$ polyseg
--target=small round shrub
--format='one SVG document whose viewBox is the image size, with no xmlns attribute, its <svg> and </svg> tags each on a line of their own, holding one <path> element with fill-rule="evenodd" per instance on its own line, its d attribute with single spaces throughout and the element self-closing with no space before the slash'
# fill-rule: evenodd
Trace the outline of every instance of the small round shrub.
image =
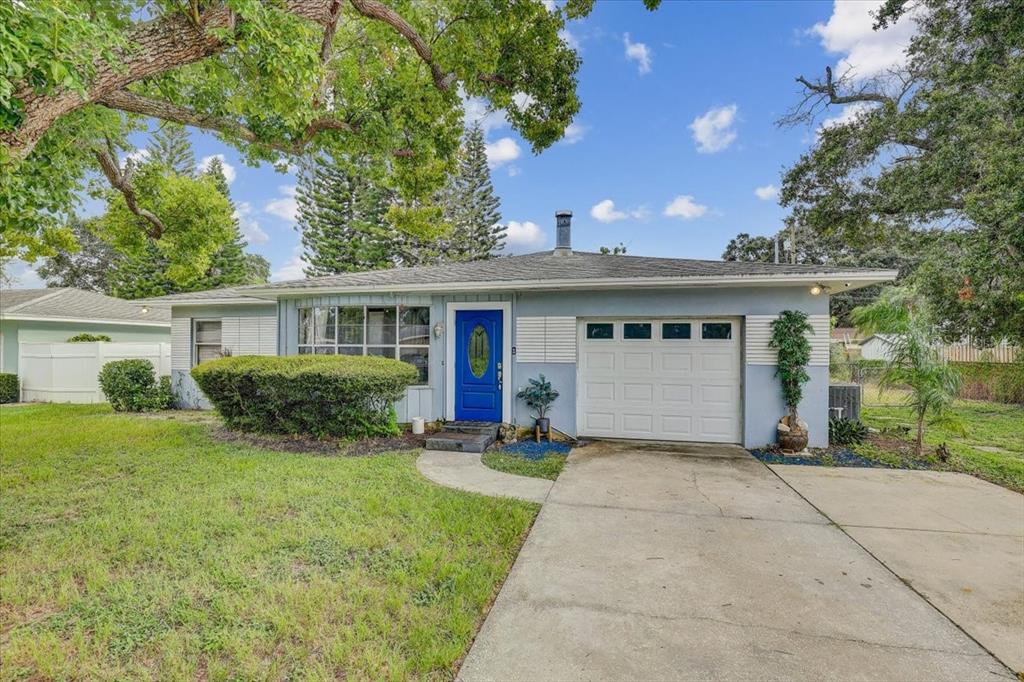
<svg viewBox="0 0 1024 682">
<path fill-rule="evenodd" d="M 71 337 L 66 341 L 70 343 L 105 342 L 111 342 L 111 337 L 105 334 L 81 333 Z"/>
<path fill-rule="evenodd" d="M 411 364 L 386 358 L 367 356 L 236 356 L 207 361 L 194 368 L 190 374 L 230 428 L 267 433 L 301 434 L 355 438 L 394 435 L 398 430 L 393 403 L 403 397 L 406 388 L 418 380 L 418 371 Z"/>
<path fill-rule="evenodd" d="M 18 378 L 16 374 L 10 373 L 0 373 L 0 404 L 18 402 L 20 395 Z"/>
<path fill-rule="evenodd" d="M 98 377 L 101 389 L 115 411 L 122 412 L 141 412 L 168 408 L 171 404 L 170 382 L 168 377 L 161 377 L 158 382 L 152 363 L 148 360 L 140 359 L 124 359 L 110 362 L 104 365 Z"/>
</svg>

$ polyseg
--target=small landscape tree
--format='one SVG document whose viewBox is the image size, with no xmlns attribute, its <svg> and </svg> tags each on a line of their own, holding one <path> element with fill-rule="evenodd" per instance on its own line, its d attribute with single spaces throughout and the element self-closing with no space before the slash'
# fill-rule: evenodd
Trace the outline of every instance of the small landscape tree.
<svg viewBox="0 0 1024 682">
<path fill-rule="evenodd" d="M 905 387 L 909 388 L 905 403 L 912 411 L 916 421 L 915 454 L 922 457 L 926 422 L 963 430 L 963 426 L 950 409 L 960 387 L 961 377 L 951 365 L 943 361 L 938 350 L 938 332 L 924 310 L 924 304 L 911 290 L 895 288 L 887 291 L 875 303 L 853 310 L 853 320 L 864 333 L 887 333 L 889 358 L 880 383 L 882 388 Z"/>
<path fill-rule="evenodd" d="M 778 360 L 776 375 L 780 378 L 784 401 L 789 411 L 788 425 L 792 431 L 799 431 L 798 407 L 802 396 L 803 387 L 810 378 L 806 368 L 810 360 L 811 346 L 806 334 L 814 332 L 803 311 L 785 310 L 771 323 L 771 335 L 769 346 L 777 350 Z"/>
</svg>

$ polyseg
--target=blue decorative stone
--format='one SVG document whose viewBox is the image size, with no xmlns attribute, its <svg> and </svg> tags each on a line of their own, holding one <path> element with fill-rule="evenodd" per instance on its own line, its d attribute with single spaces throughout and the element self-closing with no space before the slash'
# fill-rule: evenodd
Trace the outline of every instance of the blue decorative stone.
<svg viewBox="0 0 1024 682">
<path fill-rule="evenodd" d="M 504 454 L 519 456 L 531 461 L 535 461 L 543 459 L 549 455 L 567 455 L 572 449 L 569 444 L 558 442 L 544 442 L 538 443 L 534 441 L 526 440 L 501 447 L 500 452 Z"/>
</svg>

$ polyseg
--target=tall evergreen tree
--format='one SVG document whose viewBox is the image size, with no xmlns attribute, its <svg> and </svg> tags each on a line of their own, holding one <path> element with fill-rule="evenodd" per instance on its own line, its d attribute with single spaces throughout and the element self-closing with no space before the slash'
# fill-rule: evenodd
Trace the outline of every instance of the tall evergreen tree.
<svg viewBox="0 0 1024 682">
<path fill-rule="evenodd" d="M 196 163 L 188 132 L 184 126 L 173 123 L 165 123 L 152 134 L 148 151 L 147 162 L 156 163 L 177 174 L 190 177 L 194 175 Z"/>
<path fill-rule="evenodd" d="M 303 170 L 297 191 L 298 217 L 296 228 L 300 232 L 304 259 L 309 265 L 304 271 L 308 276 L 315 276 L 392 267 L 401 261 L 401 240 L 385 220 L 385 214 L 394 196 L 390 191 L 375 184 L 357 170 L 360 166 L 321 158 Z"/>
<path fill-rule="evenodd" d="M 204 288 L 215 288 L 259 282 L 250 282 L 248 265 L 244 248 L 247 242 L 241 232 L 236 213 L 234 219 L 234 236 L 214 255 L 204 283 Z M 229 188 L 222 161 L 217 157 L 212 157 L 202 177 L 208 178 L 235 209 L 231 200 Z"/>
<path fill-rule="evenodd" d="M 446 258 L 450 260 L 478 260 L 490 258 L 503 247 L 507 228 L 501 224 L 500 201 L 494 191 L 487 159 L 484 133 L 480 125 L 476 123 L 466 134 L 459 157 L 457 172 L 450 177 L 441 197 L 445 218 L 452 226 L 452 231 L 447 239 Z"/>
</svg>

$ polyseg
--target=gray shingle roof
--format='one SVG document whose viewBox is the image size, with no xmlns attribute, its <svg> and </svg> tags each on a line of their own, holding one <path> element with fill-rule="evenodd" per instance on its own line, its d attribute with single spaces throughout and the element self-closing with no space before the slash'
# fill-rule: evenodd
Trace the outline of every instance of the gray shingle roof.
<svg viewBox="0 0 1024 682">
<path fill-rule="evenodd" d="M 5 289 L 0 292 L 0 317 L 7 319 L 32 318 L 75 319 L 110 322 L 144 323 L 170 326 L 170 315 L 167 309 L 150 308 L 148 313 L 142 313 L 143 306 L 137 301 L 127 301 L 97 293 L 73 288 L 56 288 L 52 289 Z"/>
<path fill-rule="evenodd" d="M 622 280 L 623 286 L 642 285 L 645 279 L 741 278 L 746 277 L 761 279 L 790 276 L 840 277 L 846 274 L 869 275 L 876 272 L 878 281 L 890 279 L 894 273 L 886 270 L 808 265 L 713 261 L 575 252 L 570 255 L 558 255 L 548 252 L 496 258 L 491 260 L 369 271 L 172 295 L 147 300 L 157 306 L 175 303 L 232 302 L 263 302 L 277 295 L 307 291 L 329 291 L 385 288 L 394 291 L 434 285 L 460 284 L 469 289 L 474 285 L 508 284 L 508 288 L 553 280 L 584 284 L 589 280 Z"/>
<path fill-rule="evenodd" d="M 498 258 L 492 260 L 350 273 L 249 287 L 250 292 L 279 292 L 294 289 L 333 289 L 455 283 L 534 282 L 549 280 L 577 280 L 622 279 L 624 283 L 647 278 L 742 277 L 764 277 L 792 275 L 822 275 L 841 276 L 845 274 L 877 272 L 883 280 L 888 271 L 811 265 L 713 261 L 575 252 L 570 255 L 558 255 L 548 252 Z"/>
</svg>

